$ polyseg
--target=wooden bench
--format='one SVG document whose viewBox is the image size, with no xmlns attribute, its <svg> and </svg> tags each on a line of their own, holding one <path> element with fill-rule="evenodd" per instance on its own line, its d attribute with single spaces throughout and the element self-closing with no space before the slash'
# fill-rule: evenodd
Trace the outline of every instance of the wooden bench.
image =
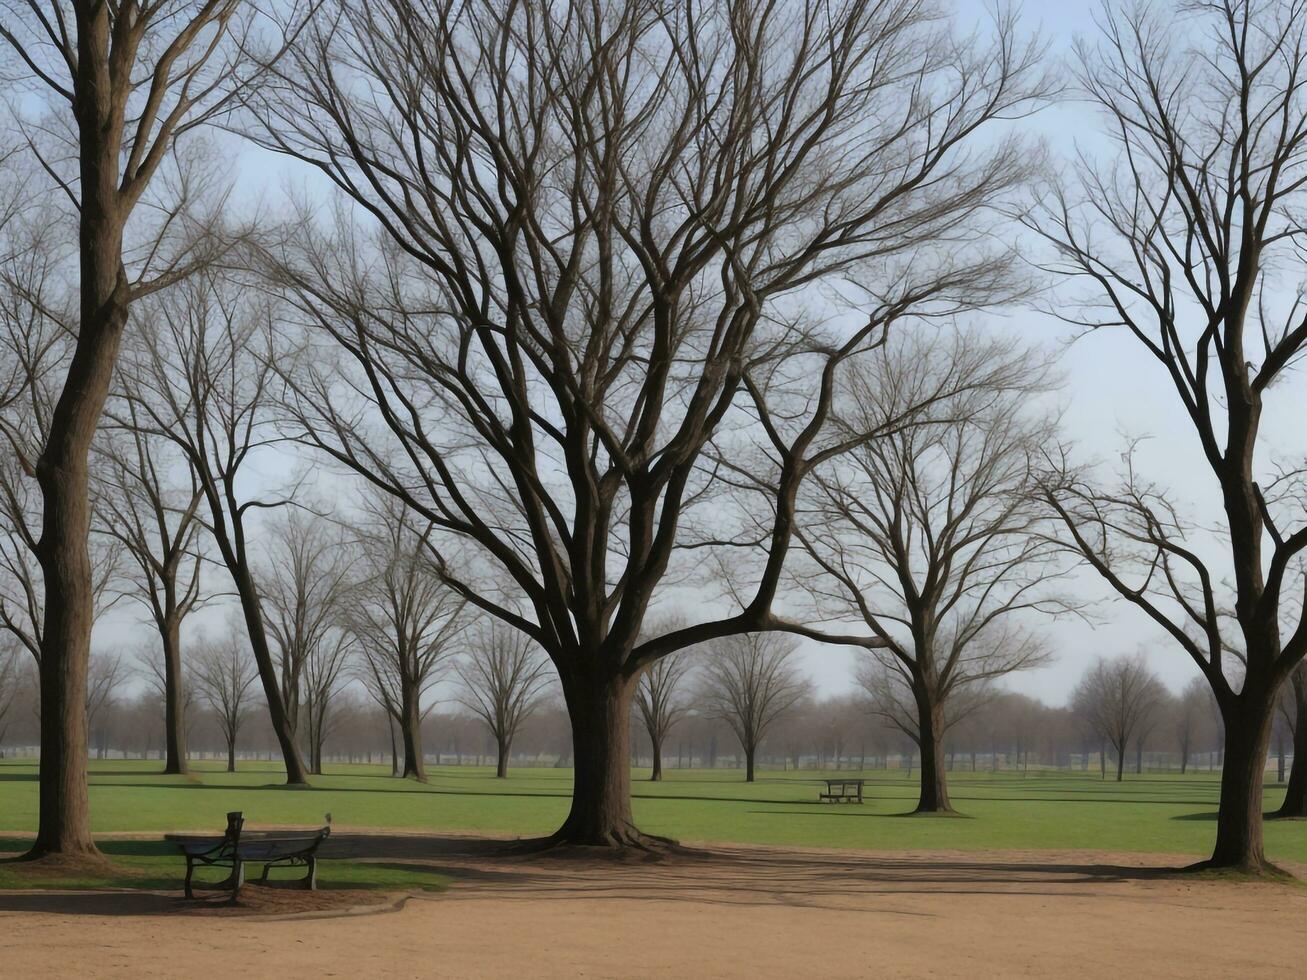
<svg viewBox="0 0 1307 980">
<path fill-rule="evenodd" d="M 819 799 L 823 801 L 838 802 L 855 802 L 862 804 L 864 779 L 826 779 L 826 792 L 819 793 Z"/>
<path fill-rule="evenodd" d="M 189 899 L 194 897 L 192 883 L 196 867 L 227 867 L 232 873 L 220 887 L 231 887 L 233 900 L 244 883 L 244 865 L 248 862 L 264 864 L 261 881 L 267 882 L 272 866 L 305 866 L 308 870 L 302 881 L 303 888 L 316 889 L 317 850 L 330 834 L 331 815 L 327 813 L 327 825 L 317 831 L 242 833 L 244 815 L 239 811 L 227 813 L 227 829 L 221 837 L 180 835 L 166 835 L 166 839 L 177 843 L 186 860 L 185 895 Z"/>
</svg>

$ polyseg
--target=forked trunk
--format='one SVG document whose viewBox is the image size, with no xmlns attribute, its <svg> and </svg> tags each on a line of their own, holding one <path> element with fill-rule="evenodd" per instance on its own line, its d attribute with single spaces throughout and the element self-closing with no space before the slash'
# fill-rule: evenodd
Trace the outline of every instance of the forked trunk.
<svg viewBox="0 0 1307 980">
<path fill-rule="evenodd" d="M 1296 818 L 1307 817 L 1307 675 L 1301 665 L 1292 676 L 1295 706 L 1295 722 L 1293 742 L 1293 758 L 1284 800 L 1280 808 L 1272 815 L 1277 818 Z"/>
<path fill-rule="evenodd" d="M 562 685 L 572 727 L 574 763 L 574 786 L 569 814 L 552 839 L 555 843 L 578 845 L 629 846 L 646 847 L 657 840 L 640 833 L 632 818 L 630 796 L 630 711 L 634 684 L 622 675 L 613 676 L 602 668 L 573 668 L 563 676 Z"/>
<path fill-rule="evenodd" d="M 185 729 L 181 656 L 180 623 L 176 617 L 170 617 L 165 628 L 161 633 L 164 657 L 165 731 L 166 752 L 164 774 L 182 774 L 188 771 Z"/>
<path fill-rule="evenodd" d="M 404 750 L 404 766 L 402 774 L 404 778 L 412 777 L 425 784 L 428 778 L 425 769 L 421 736 L 421 716 L 416 689 L 406 689 L 403 693 L 401 728 Z"/>
<path fill-rule="evenodd" d="M 948 795 L 943 734 L 945 726 L 943 706 L 926 691 L 922 690 L 915 695 L 918 707 L 919 727 L 919 745 L 921 758 L 919 799 L 915 813 L 953 812 Z"/>
<path fill-rule="evenodd" d="M 1273 719 L 1271 698 L 1253 699 L 1246 690 L 1233 709 L 1222 711 L 1225 728 L 1224 751 L 1216 840 L 1212 856 L 1203 866 L 1261 872 L 1267 869 L 1263 846 L 1263 816 L 1262 812 L 1264 771 Z"/>
</svg>

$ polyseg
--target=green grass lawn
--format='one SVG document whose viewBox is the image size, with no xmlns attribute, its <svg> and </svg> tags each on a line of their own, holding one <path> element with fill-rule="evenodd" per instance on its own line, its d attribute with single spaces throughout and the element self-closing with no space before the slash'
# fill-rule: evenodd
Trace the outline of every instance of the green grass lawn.
<svg viewBox="0 0 1307 980">
<path fill-rule="evenodd" d="M 1124 784 L 1100 781 L 1096 772 L 952 773 L 951 796 L 961 818 L 905 816 L 915 802 L 916 782 L 903 771 L 868 771 L 868 800 L 863 806 L 820 804 L 817 799 L 819 772 L 762 772 L 757 783 L 747 785 L 740 770 L 671 770 L 662 783 L 646 782 L 647 771 L 633 774 L 634 813 L 642 829 L 688 841 L 720 841 L 877 849 L 945 848 L 967 850 L 1039 848 L 1083 848 L 1206 855 L 1213 839 L 1218 783 L 1214 774 L 1128 776 Z M 338 830 L 374 827 L 538 835 L 554 830 L 566 813 L 571 779 L 569 770 L 517 769 L 505 780 L 494 779 L 493 770 L 468 767 L 433 767 L 428 786 L 392 779 L 386 767 L 334 766 L 309 789 L 284 789 L 275 764 L 249 764 L 234 775 L 202 762 L 189 778 L 158 775 L 158 761 L 94 763 L 90 788 L 93 829 L 97 832 L 221 831 L 227 810 L 242 810 L 251 824 L 319 825 L 330 810 Z M 0 760 L 0 834 L 31 833 L 36 824 L 36 769 L 30 761 Z M 1307 862 L 1307 822 L 1269 823 L 1265 832 L 1271 860 Z M 176 858 L 133 842 L 106 843 L 106 851 L 144 865 L 156 861 L 175 872 Z M 1279 803 L 1280 788 L 1267 792 L 1267 809 Z M 348 875 L 363 874 L 367 866 L 339 869 Z"/>
</svg>

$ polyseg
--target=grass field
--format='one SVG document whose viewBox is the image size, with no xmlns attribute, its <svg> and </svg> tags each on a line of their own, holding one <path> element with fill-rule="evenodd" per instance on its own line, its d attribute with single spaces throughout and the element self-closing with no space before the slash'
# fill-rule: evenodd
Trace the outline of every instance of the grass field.
<svg viewBox="0 0 1307 980">
<path fill-rule="evenodd" d="M 1212 843 L 1218 786 L 1216 774 L 1128 776 L 1123 784 L 1101 781 L 1095 772 L 952 773 L 951 795 L 960 817 L 913 817 L 905 814 L 915 802 L 916 783 L 905 772 L 868 771 L 868 800 L 863 806 L 822 804 L 817 801 L 818 772 L 762 772 L 757 783 L 746 784 L 739 770 L 669 770 L 663 783 L 650 783 L 633 774 L 634 811 L 641 829 L 687 841 L 719 841 L 874 849 L 1004 849 L 1055 848 L 1206 854 Z M 234 775 L 201 763 L 189 778 L 158 775 L 159 762 L 110 762 L 94 763 L 90 788 L 93 829 L 97 832 L 218 831 L 228 810 L 243 810 L 251 824 L 318 825 L 329 810 L 338 829 L 369 828 L 476 831 L 529 836 L 553 831 L 567 811 L 571 775 L 569 770 L 517 769 L 506 780 L 494 779 L 493 770 L 468 767 L 433 767 L 428 786 L 397 780 L 384 767 L 333 767 L 309 789 L 290 790 L 280 785 L 275 764 L 250 764 Z M 36 824 L 36 768 L 30 761 L 0 760 L 0 835 L 30 833 Z M 1267 823 L 1267 855 L 1273 860 L 1307 862 L 1307 821 Z M 125 856 L 146 863 L 166 856 L 135 844 Z M 1281 789 L 1267 790 L 1267 809 L 1277 805 Z M 347 877 L 361 872 L 341 867 Z"/>
</svg>

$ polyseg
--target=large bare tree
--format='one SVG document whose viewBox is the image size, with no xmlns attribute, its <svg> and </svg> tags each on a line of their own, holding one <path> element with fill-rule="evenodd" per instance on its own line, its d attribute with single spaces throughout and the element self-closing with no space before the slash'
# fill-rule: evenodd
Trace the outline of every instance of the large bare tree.
<svg viewBox="0 0 1307 980">
<path fill-rule="evenodd" d="M 478 631 L 468 644 L 468 651 L 454 666 L 460 681 L 459 702 L 483 722 L 497 743 L 497 778 L 506 778 L 513 742 L 524 723 L 540 705 L 551 681 L 548 660 L 529 638 L 500 623 Z"/>
<path fill-rule="evenodd" d="M 1207 865 L 1261 872 L 1266 866 L 1262 841 L 1263 773 L 1277 692 L 1307 651 L 1307 621 L 1296 598 L 1304 589 L 1300 559 L 1307 541 L 1301 506 L 1304 468 L 1270 460 L 1262 429 L 1271 389 L 1287 383 L 1307 344 L 1307 312 L 1301 299 L 1303 206 L 1307 199 L 1307 20 L 1302 0 L 1213 0 L 1203 3 L 1109 6 L 1102 17 L 1100 43 L 1082 45 L 1079 77 L 1085 96 L 1103 112 L 1105 134 L 1115 143 L 1101 162 L 1086 154 L 1074 189 L 1053 190 L 1027 220 L 1055 248 L 1051 267 L 1085 289 L 1060 314 L 1087 330 L 1114 329 L 1126 335 L 1142 364 L 1150 364 L 1188 422 L 1201 465 L 1220 501 L 1219 510 L 1190 520 L 1179 482 L 1151 480 L 1139 452 L 1128 454 L 1121 481 L 1115 487 L 1055 460 L 1046 493 L 1072 544 L 1121 598 L 1137 607 L 1191 657 L 1209 682 L 1224 722 L 1225 752 L 1215 846 Z"/>
<path fill-rule="evenodd" d="M 347 621 L 360 649 L 359 675 L 368 691 L 400 730 L 404 757 L 402 775 L 426 782 L 421 730 L 423 719 L 433 706 L 428 699 L 430 689 L 445 676 L 466 625 L 465 600 L 443 582 L 423 543 L 431 528 L 415 521 L 405 508 L 389 496 L 374 508 L 372 528 L 363 539 L 362 573 L 348 600 Z"/>
<path fill-rule="evenodd" d="M 774 724 L 811 693 L 811 684 L 803 675 L 795 660 L 798 645 L 792 638 L 771 633 L 754 633 L 730 636 L 714 643 L 703 667 L 699 700 L 705 714 L 725 722 L 738 739 L 745 756 L 746 781 L 754 782 L 757 751 Z"/>
<path fill-rule="evenodd" d="M 89 457 L 133 301 L 183 278 L 209 251 L 192 243 L 167 247 L 184 220 L 183 202 L 151 198 L 147 192 L 180 138 L 226 108 L 246 85 L 260 60 L 244 56 L 255 6 L 244 0 L 49 0 L 5 0 L 0 6 L 0 34 L 31 90 L 42 99 L 43 119 L 24 138 L 76 212 L 79 276 L 75 340 L 33 471 L 41 494 L 41 530 L 36 546 L 46 596 L 40 642 L 41 720 L 40 817 L 32 853 L 94 853 L 87 808 L 84 706 L 94 602 L 94 571 L 87 548 L 90 528 Z M 145 237 L 128 227 L 134 216 L 156 227 Z"/>
<path fill-rule="evenodd" d="M 95 505 L 101 517 L 96 527 L 121 546 L 130 567 L 128 594 L 146 607 L 160 638 L 165 741 L 165 774 L 174 774 L 188 771 L 186 744 L 181 630 L 186 617 L 201 604 L 200 571 L 203 558 L 199 545 L 201 526 L 199 511 L 204 495 L 197 478 L 177 453 L 167 453 L 167 444 L 133 427 L 101 438 L 104 460 L 93 489 Z M 135 424 L 136 410 L 129 402 L 122 414 Z M 178 469 L 186 473 L 179 480 Z"/>
<path fill-rule="evenodd" d="M 1046 533 L 1048 516 L 1037 494 L 1036 466 L 1040 449 L 1055 436 L 1054 422 L 1029 404 L 1047 382 L 1038 354 L 1011 343 L 960 331 L 900 336 L 848 375 L 834 425 L 851 438 L 877 430 L 885 433 L 834 459 L 814 473 L 801 500 L 799 536 L 813 573 L 800 577 L 822 615 L 863 626 L 884 645 L 876 656 L 900 674 L 916 708 L 910 733 L 921 753 L 919 812 L 951 812 L 946 779 L 944 732 L 953 694 L 1043 662 L 1047 650 L 1029 623 L 1032 617 L 1062 611 L 1066 604 L 1048 587 L 1067 565 Z"/>
<path fill-rule="evenodd" d="M 279 355 L 274 342 L 273 309 L 254 292 L 210 269 L 201 272 L 151 302 L 149 320 L 144 319 L 121 367 L 121 397 L 135 415 L 129 423 L 150 438 L 169 441 L 182 454 L 204 493 L 208 533 L 237 593 L 289 784 L 305 784 L 307 775 L 283 693 L 265 599 L 258 579 L 258 558 L 250 540 L 252 513 L 287 505 L 285 496 L 248 494 L 247 477 L 264 457 L 285 441 L 277 429 L 274 359 Z"/>
<path fill-rule="evenodd" d="M 1034 71 L 1039 49 L 1019 43 L 1010 18 L 1000 17 L 992 41 L 956 37 L 935 6 L 914 0 L 820 0 L 806 5 L 730 0 L 530 3 L 489 0 L 389 0 L 365 5 L 329 0 L 251 110 L 256 140 L 321 170 L 379 234 L 371 239 L 342 219 L 338 235 L 298 235 L 275 265 L 320 350 L 291 381 L 304 439 L 432 522 L 431 551 L 454 589 L 540 646 L 556 664 L 573 728 L 576 766 L 572 807 L 555 841 L 618 845 L 643 843 L 629 806 L 630 699 L 639 673 L 662 656 L 719 636 L 775 628 L 812 632 L 772 611 L 793 524 L 795 492 L 811 466 L 840 448 L 821 438 L 841 363 L 874 345 L 895 321 L 983 306 L 1007 295 L 1011 254 L 989 231 L 993 210 L 1023 182 L 1030 154 L 995 123 L 1029 112 L 1047 87 Z M 665 581 L 694 532 L 684 518 L 714 480 L 706 449 L 723 427 L 762 417 L 782 462 L 767 568 L 740 607 L 660 635 L 643 635 L 647 612 L 669 600 Z M 778 359 L 811 387 L 807 414 L 778 418 L 767 407 Z M 848 324 L 813 315 L 825 283 L 833 312 L 856 310 Z"/>
</svg>

